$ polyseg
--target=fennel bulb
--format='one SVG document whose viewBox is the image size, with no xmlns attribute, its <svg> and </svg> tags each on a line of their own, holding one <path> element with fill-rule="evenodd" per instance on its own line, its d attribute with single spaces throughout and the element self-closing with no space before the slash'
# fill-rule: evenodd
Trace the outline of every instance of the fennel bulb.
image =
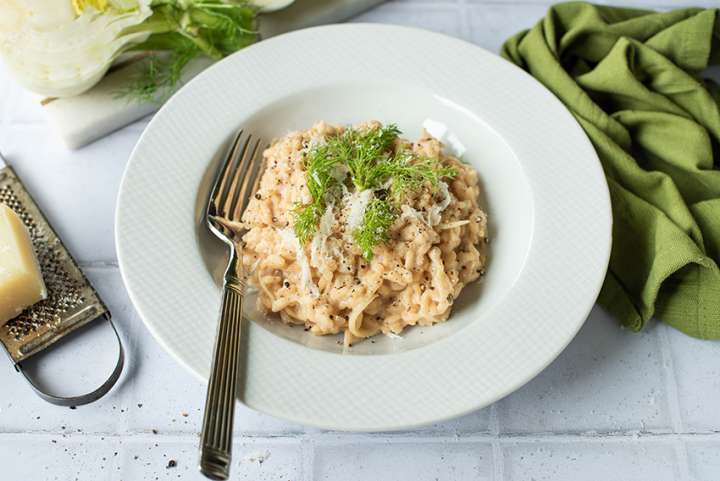
<svg viewBox="0 0 720 481">
<path fill-rule="evenodd" d="M 0 5 L 0 53 L 21 84 L 30 90 L 47 96 L 62 97 L 80 94 L 98 82 L 119 55 L 126 52 L 144 52 L 139 77 L 118 94 L 143 102 L 163 100 L 178 83 L 183 69 L 191 59 L 203 55 L 217 60 L 257 41 L 255 17 L 259 7 L 243 0 L 1 0 Z"/>
<path fill-rule="evenodd" d="M 284 8 L 288 6 L 294 2 L 294 0 L 252 0 L 252 3 L 258 7 L 259 7 L 262 12 L 273 12 Z"/>
<path fill-rule="evenodd" d="M 105 73 L 116 57 L 134 43 L 145 41 L 151 33 L 140 31 L 125 31 L 130 27 L 138 25 L 151 16 L 150 0 L 4 0 L 0 5 L 0 52 L 19 82 L 30 90 L 43 95 L 58 97 L 77 95 L 93 86 Z"/>
</svg>

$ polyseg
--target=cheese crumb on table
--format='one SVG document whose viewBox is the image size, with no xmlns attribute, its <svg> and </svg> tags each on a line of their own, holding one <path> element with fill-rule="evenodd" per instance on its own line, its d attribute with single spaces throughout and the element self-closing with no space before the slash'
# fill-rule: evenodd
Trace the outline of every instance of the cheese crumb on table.
<svg viewBox="0 0 720 481">
<path fill-rule="evenodd" d="M 6 205 L 0 204 L 0 327 L 18 315 L 26 308 L 46 298 L 47 292 L 29 234 L 22 221 L 15 212 Z"/>
</svg>

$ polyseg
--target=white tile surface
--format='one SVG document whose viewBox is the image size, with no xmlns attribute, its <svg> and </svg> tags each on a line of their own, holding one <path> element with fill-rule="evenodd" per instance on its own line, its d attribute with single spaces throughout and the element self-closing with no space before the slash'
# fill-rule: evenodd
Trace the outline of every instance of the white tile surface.
<svg viewBox="0 0 720 481">
<path fill-rule="evenodd" d="M 493 479 L 493 464 L 492 447 L 485 443 L 446 442 L 440 443 L 411 443 L 380 440 L 370 443 L 344 443 L 340 437 L 315 446 L 315 466 L 314 479 L 321 480 L 365 481 L 391 479 L 398 481 L 471 480 L 479 480 L 488 481 Z"/>
<path fill-rule="evenodd" d="M 370 22 L 394 24 L 417 27 L 456 36 L 461 29 L 461 18 L 460 11 L 456 4 L 447 4 L 443 2 L 422 4 L 422 9 L 411 3 L 398 3 L 392 2 L 380 6 L 355 18 L 353 21 L 360 22 Z"/>
<path fill-rule="evenodd" d="M 690 468 L 689 479 L 693 481 L 717 481 L 720 477 L 720 443 L 715 440 L 714 442 L 706 440 L 694 440 L 687 442 L 687 454 Z"/>
<path fill-rule="evenodd" d="M 501 2 L 497 3 L 479 5 L 473 4 L 467 6 L 466 16 L 468 20 L 469 40 L 482 47 L 498 53 L 504 41 L 519 31 L 532 27 L 547 12 L 547 6 L 540 4 L 523 4 L 519 5 L 512 2 Z"/>
<path fill-rule="evenodd" d="M 125 164 L 140 133 L 131 126 L 77 151 L 69 151 L 49 133 L 45 123 L 30 124 L 11 124 L 5 131 L 5 139 L 2 144 L 2 152 L 21 178 L 68 247 L 80 261 L 111 261 L 115 259 L 113 230 L 115 199 Z"/>
<path fill-rule="evenodd" d="M 679 478 L 680 470 L 678 466 L 673 445 L 668 442 L 642 442 L 608 440 L 606 441 L 576 441 L 567 443 L 539 442 L 521 443 L 507 447 L 505 451 L 505 480 L 510 481 L 532 480 L 539 481 L 633 481 L 638 480 L 671 481 Z"/>
<path fill-rule="evenodd" d="M 8 95 L 8 104 L 11 114 L 7 119 L 15 125 L 43 122 L 44 118 L 41 103 L 42 97 L 24 89 L 18 84 L 14 82 L 8 82 L 6 88 Z"/>
<path fill-rule="evenodd" d="M 30 480 L 35 481 L 101 481 L 118 479 L 122 469 L 119 459 L 119 439 L 92 436 L 20 435 L 0 435 L 0 466 L 2 466 L 2 479 L 10 481 Z"/>
<path fill-rule="evenodd" d="M 520 433 L 545 432 L 617 432 L 642 431 L 667 432 L 671 430 L 671 422 L 665 389 L 659 342 L 654 329 L 638 335 L 623 330 L 601 308 L 597 306 L 575 340 L 556 361 L 531 382 L 499 403 L 498 408 L 501 432 Z"/>
<path fill-rule="evenodd" d="M 491 433 L 493 428 L 492 423 L 493 420 L 492 409 L 489 407 L 458 418 L 432 425 L 420 430 L 421 432 L 434 433 L 439 433 L 462 434 L 467 435 L 485 433 Z"/>
<path fill-rule="evenodd" d="M 275 419 L 238 405 L 233 480 L 408 480 L 699 481 L 720 481 L 720 362 L 720 344 L 693 340 L 664 326 L 640 335 L 622 331 L 597 308 L 577 338 L 556 362 L 524 388 L 489 408 L 412 432 L 364 435 L 323 432 Z M 6 70 L 0 66 L 0 148 L 18 171 L 110 307 L 125 343 L 129 363 L 119 386 L 98 403 L 73 409 L 53 407 L 37 399 L 8 362 L 0 362 L 0 481 L 200 480 L 195 467 L 205 386 L 177 365 L 153 340 L 130 305 L 116 267 L 112 232 L 115 197 L 126 160 L 147 119 L 76 152 L 67 151 L 46 127 L 36 98 L 11 82 Z M 508 36 L 537 22 L 550 3 L 545 0 L 405 0 L 389 3 L 358 17 L 357 21 L 393 23 L 425 28 L 459 37 L 496 51 Z M 102 373 L 110 370 L 116 353 L 111 332 L 101 324 L 82 333 L 83 343 L 68 342 L 38 371 L 47 385 L 61 392 L 76 392 L 99 381 Z M 615 0 L 616 4 L 667 8 L 691 4 L 683 0 Z M 695 0 L 693 5 L 716 6 L 716 0 Z M 167 468 L 171 458 L 178 466 Z"/>
<path fill-rule="evenodd" d="M 669 340 L 676 377 L 681 419 L 685 428 L 690 432 L 710 432 L 717 431 L 720 424 L 720 410 L 717 402 L 708 402 L 708 400 L 720 401 L 720 342 L 699 341 L 670 328 L 664 328 Z"/>
<path fill-rule="evenodd" d="M 193 437 L 185 437 L 139 436 L 128 440 L 122 445 L 119 460 L 123 467 L 121 475 L 123 479 L 134 481 L 170 480 L 174 479 L 191 480 L 205 480 L 196 470 L 197 454 L 197 439 Z M 302 450 L 300 441 L 290 440 L 279 440 L 259 441 L 238 439 L 235 444 L 234 461 L 232 467 L 232 480 L 264 481 L 277 480 L 295 481 L 303 478 Z"/>
</svg>

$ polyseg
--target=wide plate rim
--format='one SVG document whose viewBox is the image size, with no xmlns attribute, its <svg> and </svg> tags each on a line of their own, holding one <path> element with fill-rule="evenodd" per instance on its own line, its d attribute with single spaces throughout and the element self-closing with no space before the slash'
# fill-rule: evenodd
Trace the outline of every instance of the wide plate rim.
<svg viewBox="0 0 720 481">
<path fill-rule="evenodd" d="M 328 429 L 366 431 L 404 430 L 456 417 L 473 411 L 499 399 L 527 383 L 555 359 L 569 343 L 583 324 L 592 307 L 601 287 L 610 254 L 611 236 L 611 215 L 609 194 L 600 163 L 589 141 L 569 112 L 553 97 L 556 109 L 559 105 L 564 113 L 554 119 L 561 121 L 565 128 L 572 123 L 572 129 L 563 133 L 572 139 L 572 148 L 589 158 L 595 184 L 591 187 L 597 196 L 594 221 L 600 226 L 595 247 L 597 258 L 585 305 L 577 310 L 574 321 L 569 323 L 563 336 L 543 358 L 543 362 L 537 363 L 523 375 L 499 389 L 489 398 L 477 403 L 467 402 L 449 407 L 443 412 L 427 408 L 410 419 L 395 423 L 390 419 L 365 423 L 360 420 L 344 420 L 332 415 L 325 417 L 271 403 L 249 403 L 250 407 L 291 421 Z M 443 42 L 471 48 L 478 54 L 496 56 L 480 48 L 455 38 L 414 28 L 373 24 L 346 24 L 310 28 L 269 39 L 225 59 L 212 66 L 192 80 L 165 104 L 150 122 L 134 148 L 122 179 L 117 202 L 115 231 L 118 261 L 122 277 L 131 300 L 147 328 L 163 348 L 177 361 L 201 380 L 206 380 L 196 362 L 191 361 L 186 353 L 178 351 L 168 340 L 167 334 L 160 331 L 158 321 L 145 312 L 148 301 L 146 294 L 136 288 L 137 262 L 132 257 L 127 231 L 128 225 L 123 215 L 127 207 L 128 195 L 129 173 L 137 167 L 138 152 L 151 136 L 156 136 L 173 111 L 186 100 L 183 95 L 209 79 L 216 70 L 244 60 L 260 47 L 266 50 L 281 51 L 288 42 L 310 42 L 320 36 L 336 36 L 357 35 L 371 37 L 378 34 L 404 37 L 410 41 Z M 541 89 L 547 97 L 553 95 L 521 69 L 503 61 L 521 83 L 536 90 Z M 294 350 L 289 341 L 282 340 L 280 345 Z"/>
</svg>

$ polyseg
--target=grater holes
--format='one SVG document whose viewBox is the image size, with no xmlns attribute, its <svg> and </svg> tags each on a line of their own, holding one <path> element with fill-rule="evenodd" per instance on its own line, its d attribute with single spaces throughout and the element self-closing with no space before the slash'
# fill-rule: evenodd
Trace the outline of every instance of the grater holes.
<svg viewBox="0 0 720 481">
<path fill-rule="evenodd" d="M 53 328 L 60 324 L 63 318 L 64 314 L 81 306 L 86 302 L 86 298 L 82 295 L 84 284 L 73 278 L 64 267 L 65 257 L 64 250 L 59 248 L 58 244 L 51 242 L 48 235 L 38 225 L 9 186 L 0 187 L 0 203 L 4 203 L 17 213 L 27 228 L 32 242 L 36 252 L 48 293 L 47 299 L 27 309 L 16 318 L 10 321 L 3 327 L 16 341 L 20 341 L 25 337 L 43 328 Z"/>
</svg>

